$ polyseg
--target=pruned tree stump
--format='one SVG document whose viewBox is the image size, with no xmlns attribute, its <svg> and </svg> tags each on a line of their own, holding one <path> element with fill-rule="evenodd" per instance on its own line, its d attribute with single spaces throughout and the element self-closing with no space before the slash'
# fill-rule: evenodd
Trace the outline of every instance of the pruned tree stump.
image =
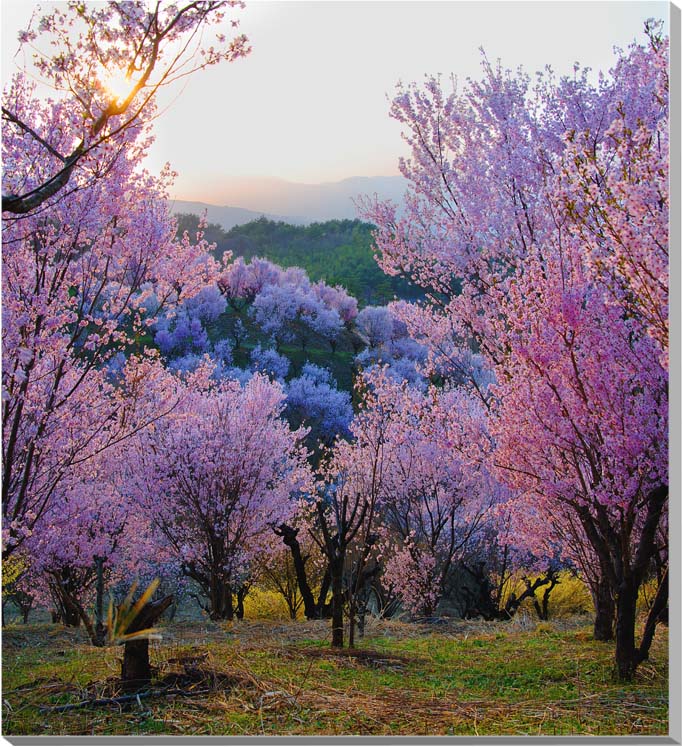
<svg viewBox="0 0 682 747">
<path fill-rule="evenodd" d="M 149 657 L 149 639 L 145 638 L 125 642 L 121 674 L 121 687 L 124 692 L 132 692 L 148 687 L 151 682 L 151 667 Z M 147 603 L 140 611 L 128 627 L 125 633 L 135 633 L 154 626 L 163 613 L 174 601 L 174 595 L 169 595 L 158 601 Z"/>
</svg>

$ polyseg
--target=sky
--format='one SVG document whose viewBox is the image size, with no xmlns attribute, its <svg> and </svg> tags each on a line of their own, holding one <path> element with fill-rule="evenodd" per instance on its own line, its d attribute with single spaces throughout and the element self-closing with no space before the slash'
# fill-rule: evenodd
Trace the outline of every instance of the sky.
<svg viewBox="0 0 682 747">
<path fill-rule="evenodd" d="M 148 167 L 156 172 L 167 160 L 178 173 L 174 197 L 219 202 L 220 188 L 227 181 L 277 179 L 307 183 L 333 182 L 354 176 L 397 175 L 398 156 L 406 154 L 399 125 L 388 117 L 389 99 L 398 81 L 419 81 L 427 74 L 454 74 L 461 80 L 480 77 L 481 45 L 490 60 L 501 59 L 504 66 L 534 72 L 549 64 L 560 74 L 571 72 L 576 61 L 595 70 L 608 69 L 614 63 L 613 46 L 625 47 L 635 38 L 641 40 L 644 20 L 650 17 L 665 19 L 667 31 L 668 4 L 655 1 L 488 2 L 305 1 L 278 1 L 252 0 L 239 14 L 240 30 L 248 36 L 254 49 L 249 57 L 197 73 L 161 98 L 163 113 L 156 123 L 156 141 L 149 155 Z M 30 0 L 2 0 L 2 81 L 16 68 L 17 31 L 26 24 L 34 7 Z"/>
</svg>

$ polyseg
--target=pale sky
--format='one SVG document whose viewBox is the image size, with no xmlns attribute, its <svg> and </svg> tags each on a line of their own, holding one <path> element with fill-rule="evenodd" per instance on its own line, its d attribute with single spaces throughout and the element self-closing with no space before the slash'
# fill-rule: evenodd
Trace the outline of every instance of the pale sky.
<svg viewBox="0 0 682 747">
<path fill-rule="evenodd" d="M 635 38 L 641 40 L 644 20 L 654 16 L 668 21 L 668 3 L 655 1 L 569 2 L 397 2 L 393 1 L 299 2 L 252 0 L 240 14 L 242 32 L 249 36 L 254 51 L 247 58 L 197 73 L 160 103 L 169 105 L 156 124 L 157 139 L 147 165 L 155 172 L 168 160 L 179 174 L 174 197 L 210 201 L 224 180 L 265 177 L 312 183 L 334 181 L 353 176 L 397 175 L 397 158 L 406 152 L 397 123 L 388 117 L 388 99 L 399 79 L 407 83 L 432 73 L 455 74 L 461 79 L 480 76 L 480 46 L 492 61 L 500 57 L 505 67 L 523 66 L 530 74 L 550 63 L 557 73 L 571 73 L 575 60 L 596 70 L 612 67 L 614 45 L 624 47 Z M 27 24 L 34 4 L 28 0 L 2 0 L 2 81 L 16 68 L 17 31 Z"/>
</svg>

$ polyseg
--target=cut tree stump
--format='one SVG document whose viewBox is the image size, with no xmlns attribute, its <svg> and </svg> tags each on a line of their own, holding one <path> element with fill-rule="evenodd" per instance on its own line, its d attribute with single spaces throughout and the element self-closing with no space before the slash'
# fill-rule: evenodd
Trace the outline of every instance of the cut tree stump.
<svg viewBox="0 0 682 747">
<path fill-rule="evenodd" d="M 124 644 L 124 652 L 121 675 L 121 687 L 124 692 L 132 692 L 147 688 L 151 682 L 151 667 L 149 657 L 149 639 L 139 639 L 137 640 L 129 641 Z M 174 595 L 169 595 L 158 601 L 146 604 L 134 619 L 125 632 L 132 633 L 144 630 L 153 626 L 163 613 L 174 601 Z"/>
</svg>

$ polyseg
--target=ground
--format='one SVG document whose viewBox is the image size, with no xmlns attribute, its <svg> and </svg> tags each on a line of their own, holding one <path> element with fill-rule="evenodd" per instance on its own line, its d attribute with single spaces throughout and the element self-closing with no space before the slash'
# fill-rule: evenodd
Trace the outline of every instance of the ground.
<svg viewBox="0 0 682 747">
<path fill-rule="evenodd" d="M 613 645 L 593 641 L 588 617 L 539 624 L 525 615 L 507 623 L 453 622 L 431 626 L 372 620 L 358 651 L 333 652 L 329 647 L 329 622 L 246 621 L 220 625 L 207 620 L 172 623 L 162 630 L 163 640 L 152 643 L 152 661 L 157 669 L 152 691 L 133 701 L 56 710 L 57 706 L 117 695 L 116 680 L 120 667 L 121 648 L 96 649 L 88 644 L 84 632 L 48 624 L 12 625 L 3 630 L 3 734 L 152 734 L 273 735 L 296 734 L 513 735 L 632 734 L 665 735 L 668 731 L 667 628 L 658 629 L 650 659 L 641 666 L 633 683 L 623 686 L 612 681 Z"/>
</svg>

